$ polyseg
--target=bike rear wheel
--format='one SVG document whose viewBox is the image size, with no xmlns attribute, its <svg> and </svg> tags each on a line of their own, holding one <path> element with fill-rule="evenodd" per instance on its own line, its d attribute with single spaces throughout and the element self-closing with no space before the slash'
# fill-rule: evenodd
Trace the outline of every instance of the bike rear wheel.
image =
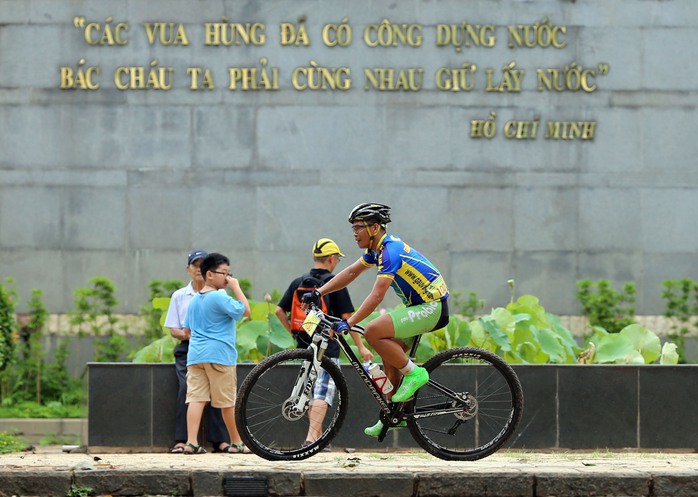
<svg viewBox="0 0 698 497">
<path fill-rule="evenodd" d="M 436 355 L 424 364 L 430 375 L 431 379 L 457 395 L 456 399 L 429 383 L 418 390 L 413 400 L 406 407 L 406 412 L 418 415 L 433 414 L 426 417 L 408 417 L 408 425 L 413 438 L 428 452 L 437 457 L 447 460 L 478 460 L 494 453 L 507 441 L 516 430 L 523 411 L 523 395 L 520 383 L 512 368 L 500 357 L 486 350 L 472 347 L 464 347 L 445 351 Z"/>
<path fill-rule="evenodd" d="M 346 413 L 348 396 L 346 381 L 338 366 L 327 358 L 323 358 L 322 365 L 335 383 L 336 393 L 321 422 L 320 436 L 304 447 L 310 424 L 309 412 L 295 413 L 289 410 L 290 398 L 302 366 L 305 361 L 312 361 L 313 353 L 307 349 L 295 349 L 280 352 L 269 357 L 256 366 L 244 380 L 239 388 L 235 411 L 237 428 L 244 443 L 254 453 L 267 460 L 298 460 L 307 458 L 319 452 L 330 443 L 343 423 Z"/>
</svg>

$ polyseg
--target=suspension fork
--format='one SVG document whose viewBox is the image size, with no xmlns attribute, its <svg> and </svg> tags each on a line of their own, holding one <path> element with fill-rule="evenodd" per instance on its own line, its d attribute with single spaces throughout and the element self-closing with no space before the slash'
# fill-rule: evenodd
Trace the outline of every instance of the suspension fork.
<svg viewBox="0 0 698 497">
<path fill-rule="evenodd" d="M 304 412 L 308 409 L 314 383 L 317 378 L 318 371 L 321 366 L 321 362 L 328 345 L 327 339 L 318 335 L 314 336 L 312 344 L 307 348 L 313 351 L 313 357 L 312 361 L 308 360 L 303 361 L 303 362 L 292 391 L 291 398 L 295 410 Z"/>
</svg>

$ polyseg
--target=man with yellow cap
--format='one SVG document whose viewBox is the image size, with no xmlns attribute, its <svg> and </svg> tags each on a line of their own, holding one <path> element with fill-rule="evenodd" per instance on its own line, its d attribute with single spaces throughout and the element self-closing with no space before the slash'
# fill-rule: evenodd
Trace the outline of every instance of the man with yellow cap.
<svg viewBox="0 0 698 497">
<path fill-rule="evenodd" d="M 335 242 L 328 238 L 321 238 L 312 246 L 312 254 L 314 266 L 309 272 L 293 280 L 279 302 L 275 312 L 281 323 L 294 337 L 298 348 L 307 348 L 310 344 L 311 338 L 300 326 L 305 316 L 297 317 L 298 312 L 293 312 L 295 305 L 300 305 L 298 290 L 306 285 L 314 284 L 321 286 L 333 277 L 333 272 L 343 255 Z M 333 402 L 335 391 L 335 384 L 329 375 L 321 368 L 316 382 L 308 415 L 309 419 L 309 428 L 305 443 L 309 444 L 315 441 L 322 433 L 322 423 L 329 405 Z M 354 308 L 348 291 L 345 289 L 329 294 L 325 302 L 328 314 L 345 320 L 353 314 Z M 359 334 L 352 332 L 352 337 L 363 360 L 368 362 L 373 356 L 369 349 L 365 346 Z M 329 358 L 339 366 L 339 347 L 335 341 L 330 341 L 324 356 Z"/>
</svg>

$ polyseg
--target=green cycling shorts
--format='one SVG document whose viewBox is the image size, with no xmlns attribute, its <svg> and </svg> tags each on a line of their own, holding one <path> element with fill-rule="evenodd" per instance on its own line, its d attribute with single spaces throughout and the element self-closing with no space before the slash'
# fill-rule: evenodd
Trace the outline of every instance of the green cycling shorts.
<svg viewBox="0 0 698 497">
<path fill-rule="evenodd" d="M 395 332 L 395 337 L 402 340 L 436 330 L 444 327 L 448 324 L 449 316 L 447 301 L 434 301 L 394 310 L 389 313 L 392 320 Z"/>
</svg>

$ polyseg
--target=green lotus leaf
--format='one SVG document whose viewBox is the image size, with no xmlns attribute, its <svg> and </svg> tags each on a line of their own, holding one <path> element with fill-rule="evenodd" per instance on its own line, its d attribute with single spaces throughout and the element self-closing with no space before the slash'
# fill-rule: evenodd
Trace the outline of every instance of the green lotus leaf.
<svg viewBox="0 0 698 497">
<path fill-rule="evenodd" d="M 678 364 L 679 358 L 677 351 L 677 345 L 671 342 L 667 342 L 663 344 L 661 356 L 660 364 L 671 365 Z"/>
<path fill-rule="evenodd" d="M 632 343 L 635 350 L 642 354 L 645 363 L 650 364 L 659 358 L 661 354 L 661 343 L 658 336 L 643 326 L 638 324 L 633 324 L 621 329 L 620 334 L 628 337 Z"/>
<path fill-rule="evenodd" d="M 266 334 L 269 328 L 267 321 L 259 321 L 253 320 L 246 322 L 243 326 L 239 326 L 237 330 L 237 346 L 241 354 L 244 355 L 244 351 L 257 348 L 257 339 L 261 336 Z"/>
<path fill-rule="evenodd" d="M 591 335 L 587 337 L 584 341 L 584 348 L 588 348 L 589 342 L 593 342 L 594 344 L 598 344 L 606 337 L 610 335 L 606 330 L 601 327 L 593 327 Z"/>
<path fill-rule="evenodd" d="M 523 295 L 515 302 L 507 305 L 507 309 L 513 314 L 521 313 L 530 315 L 529 320 L 531 324 L 539 328 L 549 327 L 549 323 L 544 308 L 539 304 L 539 300 L 537 297 L 530 295 Z"/>
<path fill-rule="evenodd" d="M 291 348 L 289 347 L 295 346 L 295 341 L 292 336 L 281 323 L 276 316 L 272 316 L 269 320 L 271 331 L 270 338 L 273 344 L 282 349 Z"/>
<path fill-rule="evenodd" d="M 618 361 L 625 361 L 626 356 L 632 353 L 634 349 L 632 343 L 628 337 L 615 332 L 614 334 L 609 334 L 601 339 L 597 344 L 594 362 L 601 363 L 615 363 Z"/>
<path fill-rule="evenodd" d="M 527 321 L 531 319 L 531 315 L 527 313 L 517 313 L 513 315 L 515 323 L 523 322 Z"/>
<path fill-rule="evenodd" d="M 564 362 L 567 355 L 566 349 L 563 345 L 559 336 L 549 329 L 542 329 L 537 332 L 538 341 L 540 345 L 540 349 L 549 356 L 552 362 L 560 363 Z"/>
<path fill-rule="evenodd" d="M 491 338 L 502 351 L 511 351 L 511 344 L 507 335 L 502 330 L 497 322 L 489 316 L 484 316 L 480 321 L 484 329 Z"/>
<path fill-rule="evenodd" d="M 466 346 L 470 342 L 472 333 L 468 321 L 458 316 L 452 316 L 447 328 L 450 333 L 452 329 L 452 342 L 454 346 Z"/>
<path fill-rule="evenodd" d="M 251 314 L 250 319 L 254 321 L 267 321 L 269 314 L 274 315 L 275 305 L 266 302 L 256 302 L 254 303 L 250 302 Z"/>
<path fill-rule="evenodd" d="M 542 351 L 540 347 L 536 342 L 526 341 L 516 345 L 515 349 L 519 356 L 525 363 L 542 364 L 548 362 L 549 356 Z"/>
<path fill-rule="evenodd" d="M 136 352 L 132 362 L 137 363 L 149 363 L 174 362 L 174 348 L 178 341 L 168 334 L 153 342 Z"/>
<path fill-rule="evenodd" d="M 469 326 L 471 330 L 471 345 L 491 351 L 495 351 L 497 348 L 497 344 L 491 339 L 490 335 L 486 332 L 480 319 L 470 322 Z"/>
<path fill-rule="evenodd" d="M 642 364 L 646 364 L 645 360 L 642 354 L 638 350 L 634 350 L 629 353 L 624 360 L 617 362 L 620 363 L 638 365 Z"/>
<path fill-rule="evenodd" d="M 497 323 L 499 327 L 509 338 L 510 341 L 513 337 L 516 327 L 516 323 L 513 316 L 511 312 L 504 308 L 499 307 L 493 310 L 490 315 L 493 320 Z"/>
</svg>

